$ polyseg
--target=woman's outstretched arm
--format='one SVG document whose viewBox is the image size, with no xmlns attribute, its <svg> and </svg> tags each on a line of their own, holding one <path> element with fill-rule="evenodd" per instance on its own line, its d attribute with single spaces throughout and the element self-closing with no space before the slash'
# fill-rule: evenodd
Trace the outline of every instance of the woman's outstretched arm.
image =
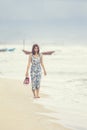
<svg viewBox="0 0 87 130">
<path fill-rule="evenodd" d="M 44 75 L 47 75 L 44 65 L 43 60 L 43 54 L 41 54 L 41 65 L 43 69 L 44 73 Z"/>
<path fill-rule="evenodd" d="M 31 62 L 31 58 L 32 54 L 30 54 L 28 60 L 28 62 L 26 72 L 25 76 L 27 77 L 29 74 L 28 73 L 30 66 Z"/>
</svg>

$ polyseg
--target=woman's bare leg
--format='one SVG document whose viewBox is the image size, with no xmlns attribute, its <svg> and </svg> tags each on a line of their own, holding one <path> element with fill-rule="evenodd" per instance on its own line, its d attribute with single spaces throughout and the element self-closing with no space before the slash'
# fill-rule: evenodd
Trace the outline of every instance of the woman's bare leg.
<svg viewBox="0 0 87 130">
<path fill-rule="evenodd" d="M 39 90 L 41 89 L 37 88 L 36 90 L 36 94 L 37 98 L 40 98 L 39 94 Z"/>
<path fill-rule="evenodd" d="M 34 97 L 36 97 L 35 90 L 33 88 L 32 90 Z"/>
</svg>

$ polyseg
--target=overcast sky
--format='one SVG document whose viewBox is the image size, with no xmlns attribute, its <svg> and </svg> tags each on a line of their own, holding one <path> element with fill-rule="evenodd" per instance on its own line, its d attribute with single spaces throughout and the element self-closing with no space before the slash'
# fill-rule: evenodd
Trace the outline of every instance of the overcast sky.
<svg viewBox="0 0 87 130">
<path fill-rule="evenodd" d="M 86 34 L 87 36 L 87 0 L 0 0 L 0 40 L 10 40 L 29 39 L 42 39 L 47 40 L 45 39 L 56 41 L 60 39 L 63 41 L 75 41 L 82 42 L 86 43 L 87 41 Z"/>
</svg>

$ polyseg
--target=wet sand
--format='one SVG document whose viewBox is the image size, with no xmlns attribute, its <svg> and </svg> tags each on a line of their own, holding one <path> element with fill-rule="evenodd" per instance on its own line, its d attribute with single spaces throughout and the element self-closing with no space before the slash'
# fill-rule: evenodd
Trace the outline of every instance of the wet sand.
<svg viewBox="0 0 87 130">
<path fill-rule="evenodd" d="M 44 114 L 46 113 L 50 113 L 51 115 L 51 111 L 47 109 L 45 109 L 42 105 L 34 103 L 34 100 L 41 100 L 39 99 L 34 99 L 32 93 L 30 84 L 29 86 L 27 86 L 23 85 L 22 81 L 18 80 L 8 79 L 0 79 L 0 129 L 3 130 L 45 130 L 49 129 L 52 130 L 70 130 L 67 128 L 63 128 L 65 127 L 61 125 L 53 122 L 51 120 L 52 118 L 44 115 L 38 114 L 40 113 Z M 47 98 L 47 96 L 46 95 L 41 93 L 41 98 Z"/>
</svg>

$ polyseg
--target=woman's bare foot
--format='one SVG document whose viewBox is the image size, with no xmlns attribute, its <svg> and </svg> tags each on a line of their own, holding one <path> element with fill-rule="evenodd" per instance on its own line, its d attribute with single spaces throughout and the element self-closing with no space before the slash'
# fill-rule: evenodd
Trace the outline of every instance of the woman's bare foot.
<svg viewBox="0 0 87 130">
<path fill-rule="evenodd" d="M 37 98 L 37 96 L 34 96 L 34 98 Z"/>
<path fill-rule="evenodd" d="M 37 96 L 37 98 L 40 98 L 40 96 Z"/>
</svg>

